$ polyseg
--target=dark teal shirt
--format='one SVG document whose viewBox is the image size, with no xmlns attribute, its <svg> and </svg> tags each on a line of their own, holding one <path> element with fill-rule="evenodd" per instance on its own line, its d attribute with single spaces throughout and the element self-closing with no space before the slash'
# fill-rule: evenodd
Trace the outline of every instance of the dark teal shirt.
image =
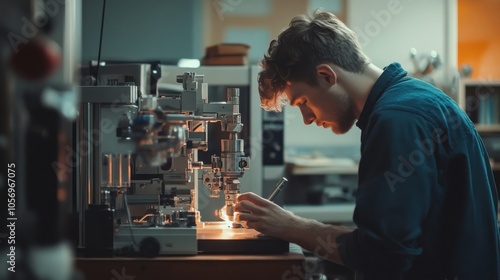
<svg viewBox="0 0 500 280">
<path fill-rule="evenodd" d="M 341 257 L 346 266 L 363 273 L 365 279 L 433 279 L 448 280 L 500 279 L 500 238 L 497 220 L 497 192 L 487 153 L 480 137 L 466 114 L 457 106 L 456 102 L 434 86 L 408 76 L 397 62 L 386 67 L 372 89 L 356 125 L 362 130 L 361 141 L 361 160 L 359 166 L 359 182 L 353 219 L 358 229 L 338 238 Z"/>
</svg>

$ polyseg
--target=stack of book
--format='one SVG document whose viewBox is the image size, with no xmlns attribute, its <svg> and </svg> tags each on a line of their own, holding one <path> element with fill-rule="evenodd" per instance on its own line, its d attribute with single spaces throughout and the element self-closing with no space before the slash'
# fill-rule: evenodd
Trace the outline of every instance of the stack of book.
<svg viewBox="0 0 500 280">
<path fill-rule="evenodd" d="M 205 55 L 202 60 L 202 65 L 248 65 L 248 50 L 250 46 L 245 44 L 231 43 L 223 43 L 207 47 Z"/>
<path fill-rule="evenodd" d="M 481 125 L 496 125 L 500 124 L 500 94 L 490 94 L 495 92 L 494 91 L 488 92 L 479 95 L 479 101 L 478 105 L 479 105 L 478 119 L 477 123 Z M 494 88 L 491 87 L 490 90 Z"/>
</svg>

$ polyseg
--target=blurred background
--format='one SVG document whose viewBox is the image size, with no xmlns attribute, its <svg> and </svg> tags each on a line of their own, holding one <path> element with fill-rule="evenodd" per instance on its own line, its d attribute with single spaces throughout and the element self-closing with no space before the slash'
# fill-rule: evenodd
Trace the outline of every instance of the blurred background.
<svg viewBox="0 0 500 280">
<path fill-rule="evenodd" d="M 500 21 L 494 13 L 498 10 L 500 3 L 494 0 L 419 1 L 403 0 L 398 1 L 384 0 L 365 1 L 357 0 L 303 0 L 203 1 L 199 0 L 171 1 L 149 0 L 141 3 L 131 0 L 118 1 L 108 1 L 101 55 L 103 60 L 116 60 L 139 61 L 159 60 L 166 64 L 176 64 L 180 58 L 201 59 L 207 46 L 223 42 L 249 44 L 249 65 L 256 64 L 267 50 L 270 40 L 277 37 L 281 30 L 286 27 L 293 16 L 320 8 L 334 13 L 356 32 L 365 51 L 376 65 L 383 67 L 394 61 L 400 62 L 410 73 L 418 73 L 424 69 L 432 54 L 438 55 L 440 61 L 434 71 L 424 78 L 431 81 L 458 100 L 458 90 L 455 79 L 457 74 L 465 71 L 467 77 L 484 80 L 500 79 L 500 71 L 498 66 L 500 41 L 494 30 Z M 334 136 L 330 131 L 315 127 L 303 127 L 300 123 L 300 113 L 294 108 L 287 108 L 285 114 L 285 141 L 287 152 L 293 154 L 298 146 L 350 146 L 359 142 L 359 130 L 355 129 L 346 135 Z M 82 61 L 97 59 L 101 21 L 97 18 L 102 13 L 102 1 L 84 1 L 82 9 Z M 412 49 L 416 51 L 417 69 L 410 53 Z"/>
<path fill-rule="evenodd" d="M 81 85 L 85 78 L 81 69 L 96 62 L 119 63 L 155 63 L 163 73 L 158 81 L 160 91 L 176 90 L 176 76 L 187 70 L 202 73 L 214 93 L 224 93 L 225 88 L 237 86 L 241 91 L 243 122 L 247 126 L 245 151 L 252 160 L 250 169 L 242 179 L 241 192 L 252 191 L 265 196 L 269 195 L 280 178 L 286 176 L 290 183 L 276 199 L 277 203 L 299 215 L 328 223 L 351 226 L 357 185 L 357 166 L 360 156 L 360 130 L 356 127 L 344 135 L 335 135 L 329 130 L 314 126 L 305 126 L 298 108 L 286 107 L 282 113 L 266 112 L 260 108 L 256 82 L 259 69 L 258 63 L 263 57 L 269 45 L 296 15 L 311 12 L 319 8 L 333 13 L 355 31 L 364 50 L 374 64 L 382 68 L 393 62 L 398 62 L 413 76 L 435 85 L 455 100 L 465 110 L 484 138 L 498 185 L 500 168 L 500 44 L 498 33 L 500 4 L 499 0 L 371 0 L 185 0 L 181 1 L 147 0 L 93 0 L 71 1 L 54 0 L 40 1 L 43 11 L 52 19 L 49 24 L 42 21 L 30 26 L 23 19 L 23 11 L 29 10 L 29 2 L 17 5 L 10 1 L 2 0 L 0 4 L 1 11 L 13 11 L 0 18 L 1 91 L 33 92 L 48 84 L 54 84 L 62 92 L 74 85 Z M 13 50 L 27 42 L 38 31 L 58 44 L 62 66 L 52 73 L 50 79 L 39 80 L 29 78 L 32 72 L 23 73 L 23 60 L 12 63 L 9 57 Z M 22 113 L 8 114 L 8 107 L 21 97 L 3 95 L 0 140 L 2 166 L 12 157 L 11 148 L 15 138 L 7 137 L 14 121 L 22 123 Z M 208 47 L 224 43 L 248 45 L 248 52 L 236 62 L 208 63 Z M 307 272 L 317 279 L 353 279 L 353 272 L 330 263 L 323 262 L 306 252 L 313 269 Z M 69 179 L 69 198 L 76 193 L 76 178 Z M 216 207 L 207 203 L 202 206 L 208 218 Z M 208 201 L 208 192 L 204 187 L 200 194 L 200 200 Z M 30 82 L 13 78 L 11 71 L 21 75 Z M 0 174 L 2 191 L 4 191 L 6 174 Z M 76 117 L 66 112 L 65 118 L 71 122 Z M 30 167 L 24 166 L 20 173 L 29 174 Z M 21 180 L 19 184 L 28 186 L 30 182 Z M 69 212 L 76 211 L 75 206 L 69 205 Z M 13 36 L 12 30 L 26 37 Z M 69 200 L 69 204 L 76 203 L 74 198 Z M 42 158 L 46 154 L 35 154 Z M 79 168 L 73 164 L 69 168 Z"/>
</svg>

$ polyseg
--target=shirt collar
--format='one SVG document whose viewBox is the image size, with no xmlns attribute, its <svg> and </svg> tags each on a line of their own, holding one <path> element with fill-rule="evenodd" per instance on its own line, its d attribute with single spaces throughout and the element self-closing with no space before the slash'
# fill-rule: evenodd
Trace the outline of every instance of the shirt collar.
<svg viewBox="0 0 500 280">
<path fill-rule="evenodd" d="M 356 125 L 362 130 L 365 128 L 375 105 L 378 100 L 383 94 L 387 88 L 397 80 L 402 78 L 406 76 L 407 72 L 403 69 L 399 63 L 395 62 L 390 64 L 383 69 L 384 71 L 375 83 L 370 92 L 364 106 Z"/>
</svg>

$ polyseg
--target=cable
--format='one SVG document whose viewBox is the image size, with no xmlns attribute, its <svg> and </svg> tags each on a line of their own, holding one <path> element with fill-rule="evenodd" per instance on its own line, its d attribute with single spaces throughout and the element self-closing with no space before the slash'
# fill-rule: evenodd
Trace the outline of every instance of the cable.
<svg viewBox="0 0 500 280">
<path fill-rule="evenodd" d="M 196 129 L 197 129 L 204 123 L 201 122 L 199 123 L 193 127 L 192 131 L 196 131 Z"/>
<path fill-rule="evenodd" d="M 102 39 L 103 35 L 104 23 L 106 4 L 106 0 L 103 0 L 103 6 L 101 22 L 100 37 L 99 41 L 98 56 L 97 67 L 96 74 L 96 78 L 97 86 L 99 83 L 99 71 L 101 60 Z"/>
<path fill-rule="evenodd" d="M 126 193 L 123 193 L 123 197 L 126 210 L 128 219 L 129 221 L 129 226 L 131 238 L 132 242 L 135 246 L 140 247 L 135 240 L 133 233 L 132 223 L 133 223 L 131 216 L 130 211 L 128 206 L 127 195 Z"/>
</svg>

